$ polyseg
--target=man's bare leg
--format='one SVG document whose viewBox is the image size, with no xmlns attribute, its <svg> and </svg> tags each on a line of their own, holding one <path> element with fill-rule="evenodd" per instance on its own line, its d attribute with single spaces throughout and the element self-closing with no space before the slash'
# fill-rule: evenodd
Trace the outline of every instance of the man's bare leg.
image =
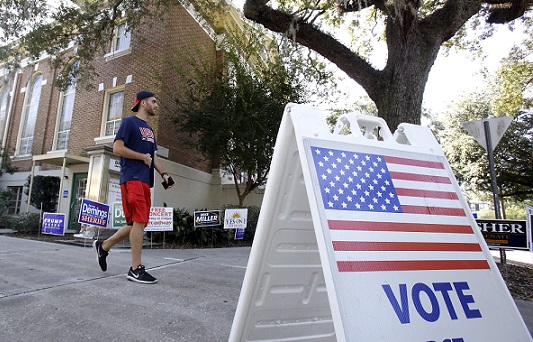
<svg viewBox="0 0 533 342">
<path fill-rule="evenodd" d="M 117 232 L 110 237 L 104 241 L 103 241 L 101 246 L 105 251 L 109 251 L 113 246 L 122 241 L 130 236 L 130 233 L 132 229 L 132 225 L 126 225 L 122 227 L 117 231 Z"/>
<path fill-rule="evenodd" d="M 132 258 L 132 269 L 135 270 L 138 266 L 142 264 L 141 258 L 142 250 L 142 246 L 144 234 L 144 230 L 146 223 L 134 222 L 129 235 L 131 248 Z"/>
</svg>

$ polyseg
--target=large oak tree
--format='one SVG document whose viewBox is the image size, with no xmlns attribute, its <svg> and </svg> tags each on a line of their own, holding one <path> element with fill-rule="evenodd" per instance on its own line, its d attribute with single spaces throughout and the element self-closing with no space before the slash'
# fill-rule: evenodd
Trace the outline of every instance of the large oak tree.
<svg viewBox="0 0 533 342">
<path fill-rule="evenodd" d="M 506 23 L 523 16 L 533 3 L 531 0 L 442 0 L 432 1 L 410 0 L 317 0 L 313 1 L 303 0 L 280 1 L 275 8 L 269 0 L 246 0 L 244 7 L 245 16 L 273 31 L 289 35 L 293 40 L 315 51 L 335 64 L 351 78 L 363 87 L 378 109 L 378 115 L 384 118 L 392 129 L 402 122 L 420 123 L 421 111 L 424 89 L 432 66 L 442 45 L 456 35 L 470 18 L 478 15 L 488 23 Z M 342 43 L 333 35 L 324 31 L 321 26 L 327 21 L 336 22 L 342 21 L 346 14 L 373 10 L 377 19 L 382 21 L 384 28 L 383 34 L 387 48 L 387 57 L 385 66 L 381 69 L 376 68 L 362 54 Z M 346 24 L 350 30 L 357 31 L 361 21 L 355 20 Z"/>
</svg>

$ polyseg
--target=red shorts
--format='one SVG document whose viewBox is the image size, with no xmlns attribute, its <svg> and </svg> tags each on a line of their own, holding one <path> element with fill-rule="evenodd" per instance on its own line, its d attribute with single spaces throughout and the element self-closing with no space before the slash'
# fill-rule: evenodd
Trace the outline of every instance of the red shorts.
<svg viewBox="0 0 533 342">
<path fill-rule="evenodd" d="M 131 180 L 121 184 L 121 194 L 124 213 L 127 225 L 132 225 L 134 221 L 148 224 L 151 204 L 151 196 L 149 184 L 136 180 Z"/>
</svg>

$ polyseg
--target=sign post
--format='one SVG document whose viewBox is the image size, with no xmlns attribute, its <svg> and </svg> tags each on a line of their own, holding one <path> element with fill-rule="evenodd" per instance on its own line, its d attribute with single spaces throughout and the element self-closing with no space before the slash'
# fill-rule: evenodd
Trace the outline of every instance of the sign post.
<svg viewBox="0 0 533 342">
<path fill-rule="evenodd" d="M 341 116 L 332 135 L 322 113 L 317 108 L 288 104 L 279 132 L 258 224 L 230 336 L 229 341 L 382 341 L 413 342 L 533 341 L 473 218 L 441 148 L 427 127 L 403 124 L 392 134 L 382 119 L 354 114 Z"/>
<path fill-rule="evenodd" d="M 213 227 L 221 225 L 221 219 L 220 210 L 207 210 L 203 211 L 194 211 L 194 227 L 199 228 L 203 230 L 206 227 Z M 214 243 L 214 239 L 213 228 L 211 228 L 211 246 L 213 247 Z"/>
<path fill-rule="evenodd" d="M 489 167 L 491 178 L 491 184 L 493 195 L 495 214 L 495 219 L 502 219 L 498 188 L 497 184 L 493 152 L 494 149 L 507 129 L 514 118 L 511 116 L 506 116 L 502 117 L 495 117 L 483 120 L 470 121 L 461 123 L 464 129 L 468 131 L 476 140 L 480 145 L 484 147 L 487 152 L 489 163 Z M 502 264 L 506 264 L 506 254 L 504 248 L 500 248 L 500 259 Z M 480 134 L 482 130 L 484 134 Z M 483 129 L 480 129 L 482 124 Z"/>
</svg>

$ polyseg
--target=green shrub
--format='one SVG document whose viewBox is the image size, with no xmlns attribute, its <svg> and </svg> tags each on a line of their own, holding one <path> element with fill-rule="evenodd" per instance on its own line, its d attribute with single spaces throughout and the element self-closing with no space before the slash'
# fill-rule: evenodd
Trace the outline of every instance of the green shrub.
<svg viewBox="0 0 533 342">
<path fill-rule="evenodd" d="M 9 206 L 10 201 L 11 197 L 11 192 L 8 190 L 3 190 L 5 191 L 0 191 L 0 217 L 3 217 L 4 212 L 6 211 Z"/>
<path fill-rule="evenodd" d="M 8 228 L 21 232 L 26 232 L 24 233 L 33 232 L 38 232 L 40 228 L 40 213 L 25 213 L 21 215 L 14 218 L 8 222 Z"/>
<path fill-rule="evenodd" d="M 32 206 L 45 212 L 56 212 L 59 194 L 59 190 L 61 181 L 60 177 L 50 176 L 43 176 L 37 175 L 33 177 L 33 183 L 30 203 Z M 29 187 L 32 176 L 28 176 L 25 186 L 24 194 L 29 195 Z"/>
<path fill-rule="evenodd" d="M 245 244 L 249 245 L 253 240 L 259 214 L 259 207 L 255 206 L 248 207 L 248 222 L 243 240 L 234 240 L 235 229 L 224 229 L 223 224 L 211 227 L 194 227 L 194 215 L 184 208 L 178 208 L 173 210 L 173 232 L 149 232 L 148 235 L 152 241 L 161 242 L 165 236 L 165 242 L 174 245 L 190 247 L 225 247 Z M 223 217 L 226 208 L 240 208 L 239 206 L 227 205 L 220 210 Z M 208 209 L 197 209 L 203 211 Z"/>
</svg>

